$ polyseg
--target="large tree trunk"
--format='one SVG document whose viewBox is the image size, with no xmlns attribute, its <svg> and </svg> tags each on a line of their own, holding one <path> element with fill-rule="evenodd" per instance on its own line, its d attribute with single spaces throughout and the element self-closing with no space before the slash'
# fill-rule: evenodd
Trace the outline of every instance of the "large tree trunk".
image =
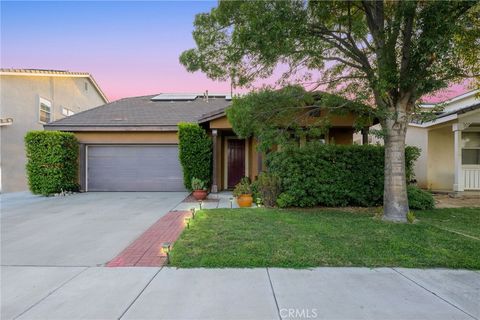
<svg viewBox="0 0 480 320">
<path fill-rule="evenodd" d="M 400 112 L 395 119 L 388 119 L 384 122 L 385 136 L 385 158 L 384 181 L 384 220 L 400 222 L 407 222 L 406 216 L 409 210 L 406 186 L 405 153 L 405 140 L 407 125 L 407 118 L 404 112 Z"/>
</svg>

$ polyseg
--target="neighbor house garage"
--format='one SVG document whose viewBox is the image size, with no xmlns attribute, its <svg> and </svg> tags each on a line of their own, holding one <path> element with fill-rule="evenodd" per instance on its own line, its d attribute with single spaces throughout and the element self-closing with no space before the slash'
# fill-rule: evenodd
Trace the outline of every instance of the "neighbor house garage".
<svg viewBox="0 0 480 320">
<path fill-rule="evenodd" d="M 255 138 L 241 139 L 235 135 L 225 113 L 231 102 L 230 96 L 223 94 L 204 95 L 198 94 L 160 94 L 149 96 L 135 97 L 122 99 L 45 125 L 45 129 L 73 132 L 80 143 L 80 162 L 79 183 L 82 191 L 184 191 L 182 172 L 178 155 L 178 122 L 190 122 L 200 124 L 213 139 L 213 164 L 212 191 L 231 189 L 244 175 L 254 179 L 264 167 L 264 157 L 257 151 Z M 338 144 L 351 144 L 353 139 L 355 115 L 349 113 L 343 116 L 330 117 L 331 126 L 324 140 L 326 144 L 333 141 Z"/>
</svg>

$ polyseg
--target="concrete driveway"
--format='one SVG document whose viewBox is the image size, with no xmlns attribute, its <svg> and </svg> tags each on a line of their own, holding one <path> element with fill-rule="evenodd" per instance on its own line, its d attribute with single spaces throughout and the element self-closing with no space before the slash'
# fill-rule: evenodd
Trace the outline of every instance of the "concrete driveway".
<svg viewBox="0 0 480 320">
<path fill-rule="evenodd" d="M 187 193 L 179 192 L 150 193 L 85 193 L 72 195 L 64 197 L 53 197 L 49 198 L 30 196 L 26 194 L 22 197 L 2 196 L 1 225 L 1 240 L 2 266 L 102 266 L 110 260 L 160 218 L 175 207 L 186 197 Z"/>
</svg>

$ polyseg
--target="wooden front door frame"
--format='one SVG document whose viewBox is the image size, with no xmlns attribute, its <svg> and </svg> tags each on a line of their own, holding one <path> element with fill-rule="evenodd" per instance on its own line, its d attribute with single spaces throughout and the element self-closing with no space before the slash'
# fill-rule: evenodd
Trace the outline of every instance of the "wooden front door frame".
<svg viewBox="0 0 480 320">
<path fill-rule="evenodd" d="M 224 169 L 224 180 L 223 178 L 224 189 L 227 190 L 228 188 L 228 140 L 232 139 L 243 140 L 245 141 L 245 175 L 249 177 L 249 160 L 248 162 L 249 156 L 249 139 L 242 139 L 238 137 L 234 136 L 225 136 L 223 148 L 224 150 L 224 159 L 223 163 Z"/>
</svg>

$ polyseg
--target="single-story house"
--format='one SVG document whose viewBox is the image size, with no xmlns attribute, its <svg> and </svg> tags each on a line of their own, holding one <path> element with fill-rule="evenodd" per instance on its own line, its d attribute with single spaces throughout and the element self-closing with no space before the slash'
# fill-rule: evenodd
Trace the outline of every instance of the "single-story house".
<svg viewBox="0 0 480 320">
<path fill-rule="evenodd" d="M 432 113 L 428 120 L 423 120 L 418 119 L 409 123 L 406 136 L 406 145 L 415 146 L 421 148 L 421 154 L 415 164 L 415 178 L 419 187 L 433 191 L 450 192 L 459 192 L 480 190 L 480 90 L 474 90 L 437 103 L 423 103 L 419 105 L 421 111 Z M 383 144 L 383 139 L 369 134 L 368 143 L 375 144 Z M 354 143 L 362 144 L 360 134 L 355 134 Z M 378 124 L 371 128 L 378 130 L 382 128 Z"/>
<path fill-rule="evenodd" d="M 407 131 L 406 144 L 421 147 L 422 151 L 415 167 L 416 180 L 419 186 L 434 191 L 449 191 L 460 192 L 474 190 L 480 190 L 480 101 L 479 96 L 480 90 L 474 90 L 442 102 L 435 104 L 423 104 L 419 106 L 426 111 L 440 105 L 444 110 L 436 114 L 434 118 L 428 121 L 414 121 L 410 123 Z"/>
<path fill-rule="evenodd" d="M 233 188 L 244 175 L 254 179 L 262 169 L 263 162 L 262 155 L 257 151 L 255 138 L 239 139 L 233 131 L 225 112 L 231 101 L 231 96 L 224 94 L 160 94 L 122 99 L 45 125 L 45 129 L 73 132 L 80 142 L 80 166 L 79 181 L 82 191 L 184 191 L 181 167 L 178 156 L 178 147 L 177 124 L 181 122 L 191 122 L 200 124 L 213 139 L 213 167 L 212 192 Z M 325 142 L 334 141 L 338 144 L 352 144 L 354 130 L 353 126 L 356 116 L 350 113 L 342 116 L 330 116 L 331 127 L 325 138 Z"/>
</svg>

